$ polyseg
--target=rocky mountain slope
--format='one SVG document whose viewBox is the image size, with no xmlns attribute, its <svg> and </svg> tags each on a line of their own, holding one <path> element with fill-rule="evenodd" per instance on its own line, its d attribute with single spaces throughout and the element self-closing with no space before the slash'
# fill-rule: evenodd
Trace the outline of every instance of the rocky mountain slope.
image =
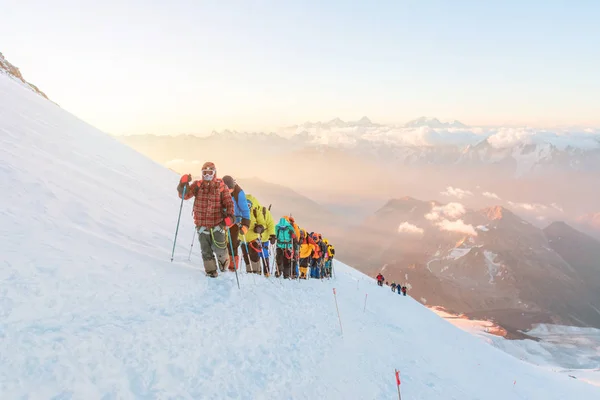
<svg viewBox="0 0 600 400">
<path fill-rule="evenodd" d="M 45 93 L 40 90 L 34 85 L 26 81 L 17 67 L 12 64 L 4 57 L 2 53 L 0 53 L 0 73 L 5 73 L 10 77 L 18 81 L 23 85 L 37 93 L 43 97 L 47 99 L 48 98 Z"/>
</svg>

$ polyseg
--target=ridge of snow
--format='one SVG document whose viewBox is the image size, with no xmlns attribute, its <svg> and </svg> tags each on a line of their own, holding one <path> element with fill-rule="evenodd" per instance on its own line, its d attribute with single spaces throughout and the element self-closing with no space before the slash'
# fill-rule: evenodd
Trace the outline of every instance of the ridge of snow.
<svg viewBox="0 0 600 400">
<path fill-rule="evenodd" d="M 0 160 L 0 229 L 2 233 L 0 275 L 0 375 L 2 398 L 280 398 L 311 399 L 358 398 L 388 399 L 397 396 L 394 369 L 400 369 L 404 399 L 481 398 L 496 400 L 511 398 L 599 398 L 600 389 L 525 363 L 479 341 L 430 312 L 416 301 L 376 286 L 373 279 L 337 261 L 334 280 L 280 281 L 240 273 L 240 291 L 231 272 L 212 280 L 204 276 L 197 245 L 188 263 L 189 233 L 193 233 L 190 202 L 184 202 L 174 263 L 168 262 L 180 203 L 174 188 L 178 176 L 0 74 Z M 336 303 L 339 308 L 344 333 L 337 322 Z"/>
</svg>

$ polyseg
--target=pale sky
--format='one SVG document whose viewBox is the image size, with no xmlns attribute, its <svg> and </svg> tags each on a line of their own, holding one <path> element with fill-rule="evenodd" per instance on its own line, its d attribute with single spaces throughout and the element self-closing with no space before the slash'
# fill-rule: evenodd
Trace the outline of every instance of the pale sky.
<svg viewBox="0 0 600 400">
<path fill-rule="evenodd" d="M 141 0 L 0 0 L 0 50 L 28 79 L 62 107 L 110 134 L 152 133 L 199 133 L 217 129 L 272 129 L 280 126 L 339 117 L 351 121 L 366 115 L 380 123 L 400 123 L 424 115 L 446 119 L 457 119 L 471 125 L 528 124 L 535 126 L 570 125 L 600 126 L 600 1 L 510 0 L 392 0 L 388 1 L 316 0 L 161 1 Z"/>
</svg>

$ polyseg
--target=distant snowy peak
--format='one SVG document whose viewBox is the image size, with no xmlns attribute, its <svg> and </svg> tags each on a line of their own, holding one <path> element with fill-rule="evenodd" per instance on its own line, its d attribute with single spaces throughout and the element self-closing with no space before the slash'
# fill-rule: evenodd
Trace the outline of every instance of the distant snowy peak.
<svg viewBox="0 0 600 400">
<path fill-rule="evenodd" d="M 442 122 L 436 118 L 424 117 L 420 117 L 405 124 L 403 128 L 417 128 L 426 127 L 434 129 L 464 128 L 467 128 L 467 125 L 455 120 L 450 121 L 446 122 Z"/>
<path fill-rule="evenodd" d="M 377 127 L 381 125 L 375 124 L 368 117 L 364 116 L 357 121 L 350 121 L 346 122 L 339 118 L 335 118 L 329 121 L 325 122 L 306 122 L 298 126 L 294 126 L 293 128 L 309 130 L 314 129 L 332 130 L 333 129 L 347 128 L 364 127 L 362 128 Z"/>
<path fill-rule="evenodd" d="M 28 88 L 32 90 L 40 95 L 48 100 L 48 97 L 34 85 L 26 81 L 23 77 L 19 69 L 8 61 L 0 51 L 0 71 L 5 73 L 12 78 L 18 81 Z"/>
<path fill-rule="evenodd" d="M 282 139 L 280 136 L 274 133 L 254 132 L 241 132 L 233 130 L 225 130 L 223 131 L 212 131 L 209 137 L 214 139 L 231 140 L 239 141 L 250 140 L 261 140 L 278 139 Z"/>
</svg>

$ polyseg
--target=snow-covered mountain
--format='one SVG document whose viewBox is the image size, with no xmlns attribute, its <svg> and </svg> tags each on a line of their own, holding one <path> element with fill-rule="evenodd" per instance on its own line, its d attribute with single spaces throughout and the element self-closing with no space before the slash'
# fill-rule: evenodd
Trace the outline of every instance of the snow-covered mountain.
<svg viewBox="0 0 600 400">
<path fill-rule="evenodd" d="M 462 129 L 468 126 L 458 121 L 454 120 L 446 122 L 442 122 L 436 118 L 426 117 L 421 117 L 414 120 L 408 122 L 403 126 L 406 128 L 417 128 L 426 127 L 436 129 L 458 128 Z"/>
<path fill-rule="evenodd" d="M 470 127 L 458 121 L 442 122 L 435 118 L 422 117 L 400 126 L 373 123 L 367 116 L 359 120 L 346 122 L 338 118 L 325 122 L 310 122 L 280 129 L 275 132 L 246 132 L 230 131 L 214 132 L 205 139 L 215 142 L 221 140 L 233 147 L 244 146 L 250 142 L 260 143 L 284 151 L 293 151 L 305 148 L 312 148 L 318 151 L 336 149 L 390 166 L 404 166 L 419 167 L 423 166 L 480 167 L 494 169 L 493 174 L 501 172 L 503 176 L 519 178 L 537 174 L 552 174 L 558 171 L 600 172 L 600 129 L 550 130 L 528 128 L 482 127 Z M 174 136 L 173 141 L 182 140 Z"/>
<path fill-rule="evenodd" d="M 0 73 L 3 73 L 16 80 L 23 85 L 28 88 L 32 90 L 47 99 L 47 96 L 34 85 L 26 81 L 17 67 L 12 64 L 4 57 L 2 53 L 0 53 Z"/>
<path fill-rule="evenodd" d="M 356 264 L 375 273 L 385 265 L 386 279 L 411 283 L 415 297 L 424 299 L 426 304 L 443 306 L 454 311 L 496 319 L 503 327 L 513 331 L 525 328 L 536 322 L 582 325 L 600 327 L 600 279 L 592 279 L 593 275 L 600 276 L 600 265 L 596 264 L 600 251 L 600 242 L 563 224 L 553 224 L 543 230 L 527 222 L 506 208 L 498 206 L 473 211 L 458 203 L 427 202 L 407 197 L 392 200 L 364 222 L 359 230 L 363 233 L 356 243 L 350 243 L 344 250 L 356 256 Z M 370 245 L 369 257 L 363 257 L 361 251 L 354 251 L 362 240 Z M 563 236 L 564 249 L 556 247 L 556 237 Z"/>
<path fill-rule="evenodd" d="M 394 369 L 400 369 L 402 398 L 426 400 L 460 398 L 594 399 L 600 397 L 600 389 L 521 361 L 478 340 L 447 323 L 415 301 L 376 286 L 370 278 L 337 261 L 333 281 L 279 281 L 241 274 L 239 291 L 231 273 L 210 280 L 204 276 L 197 246 L 187 262 L 192 229 L 189 201 L 184 206 L 174 262 L 169 262 L 179 204 L 174 188 L 178 175 L 85 123 L 7 77 L 0 74 L 0 191 L 0 254 L 0 391 L 3 398 L 122 398 L 248 399 L 269 398 L 314 399 L 388 399 L 397 396 Z"/>
</svg>

